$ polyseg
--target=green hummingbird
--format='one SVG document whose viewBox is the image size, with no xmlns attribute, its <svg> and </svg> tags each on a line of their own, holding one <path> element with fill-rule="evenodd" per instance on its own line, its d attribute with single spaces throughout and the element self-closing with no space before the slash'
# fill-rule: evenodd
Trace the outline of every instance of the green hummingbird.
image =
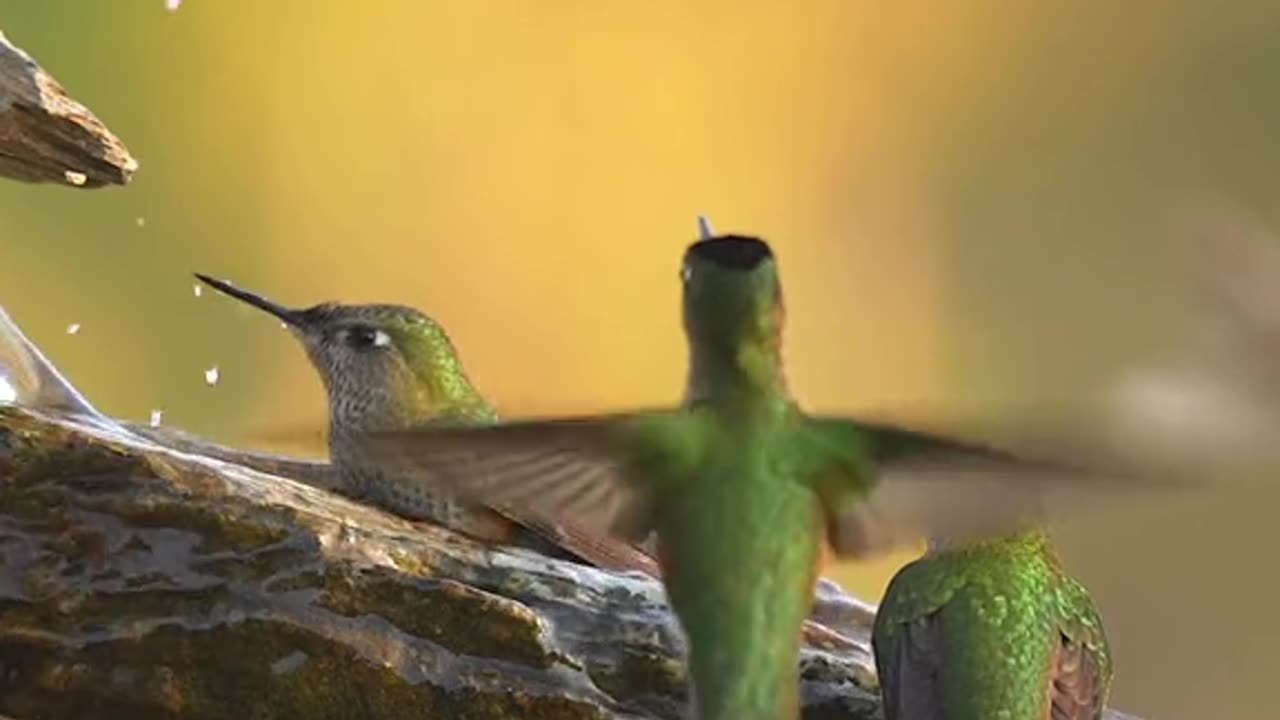
<svg viewBox="0 0 1280 720">
<path fill-rule="evenodd" d="M 658 568 L 648 554 L 612 539 L 581 532 L 569 524 L 552 522 L 511 509 L 463 502 L 451 495 L 404 482 L 360 460 L 352 441 L 362 432 L 408 427 L 420 424 L 483 424 L 497 421 L 497 411 L 473 386 L 445 329 L 436 320 L 413 308 L 401 305 L 324 303 L 296 310 L 198 272 L 194 276 L 213 289 L 263 311 L 280 320 L 302 344 L 313 366 L 319 373 L 328 397 L 330 462 L 338 475 L 338 492 L 412 519 L 434 522 L 486 541 L 531 545 L 547 554 L 567 554 L 594 565 L 615 570 L 636 570 L 657 576 Z"/>
<path fill-rule="evenodd" d="M 994 717 L 1009 720 L 1099 720 L 1104 712 L 1114 670 L 1102 621 L 1086 589 L 1063 569 L 1045 531 L 1030 530 L 1006 537 L 958 543 L 932 541 L 927 555 L 903 567 L 893 578 L 876 614 L 873 643 L 886 720 L 983 720 Z"/>
<path fill-rule="evenodd" d="M 599 416 L 530 420 L 467 428 L 423 427 L 367 434 L 358 442 L 370 461 L 426 486 L 446 487 L 464 497 L 518 505 L 565 519 L 586 530 L 636 541 L 655 531 L 667 596 L 687 638 L 694 708 L 702 720 L 776 720 L 797 718 L 799 710 L 797 666 L 801 624 L 809 611 L 825 545 L 840 557 L 866 557 L 923 537 L 975 538 L 1030 527 L 1039 516 L 1044 488 L 1086 476 L 1074 467 L 1029 460 L 987 448 L 851 418 L 807 416 L 790 396 L 783 368 L 784 301 L 773 250 L 761 239 L 730 235 L 702 239 L 688 246 L 682 267 L 683 319 L 689 347 L 689 368 L 682 406 Z"/>
</svg>

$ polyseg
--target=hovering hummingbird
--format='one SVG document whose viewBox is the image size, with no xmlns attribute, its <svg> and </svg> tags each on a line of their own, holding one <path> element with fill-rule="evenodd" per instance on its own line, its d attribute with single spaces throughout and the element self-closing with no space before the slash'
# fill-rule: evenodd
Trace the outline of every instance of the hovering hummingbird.
<svg viewBox="0 0 1280 720">
<path fill-rule="evenodd" d="M 1038 516 L 1043 489 L 1087 477 L 1083 471 L 880 424 L 804 414 L 789 394 L 782 363 L 783 295 L 773 251 L 762 239 L 730 235 L 701 239 L 688 247 L 681 270 L 684 325 L 690 349 L 685 401 L 680 407 L 589 417 L 532 420 L 469 428 L 423 427 L 367 434 L 358 441 L 370 461 L 427 486 L 436 484 L 467 498 L 530 507 L 588 530 L 636 541 L 655 531 L 666 593 L 687 637 L 694 706 L 702 720 L 778 720 L 795 718 L 799 712 L 797 665 L 801 624 L 811 606 L 823 545 L 841 557 L 866 557 L 923 537 L 972 538 L 1029 528 Z"/>
<path fill-rule="evenodd" d="M 277 317 L 303 345 L 310 360 L 319 373 L 328 396 L 330 462 L 337 472 L 340 493 L 412 519 L 431 521 L 486 541 L 531 544 L 543 551 L 564 551 L 593 565 L 616 570 L 637 570 L 656 576 L 659 570 L 649 556 L 616 540 L 580 532 L 568 524 L 555 523 L 510 509 L 461 502 L 448 494 L 403 481 L 361 461 L 352 440 L 361 432 L 409 427 L 419 424 L 482 424 L 497 421 L 496 409 L 473 387 L 443 326 L 423 313 L 407 306 L 384 304 L 355 305 L 324 303 L 303 309 L 291 309 L 217 279 L 196 272 L 195 277 L 213 289 Z M 521 528 L 533 531 L 534 537 L 522 536 Z"/>
</svg>

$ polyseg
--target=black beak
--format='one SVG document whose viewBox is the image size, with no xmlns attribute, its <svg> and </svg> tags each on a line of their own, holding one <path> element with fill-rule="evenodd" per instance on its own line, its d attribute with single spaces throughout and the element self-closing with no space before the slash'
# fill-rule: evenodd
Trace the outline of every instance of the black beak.
<svg viewBox="0 0 1280 720">
<path fill-rule="evenodd" d="M 301 312 L 284 307 L 253 293 L 239 289 L 226 282 L 198 273 L 194 273 L 195 277 L 205 284 L 222 293 L 266 312 L 279 319 L 291 327 L 302 328 Z"/>
</svg>

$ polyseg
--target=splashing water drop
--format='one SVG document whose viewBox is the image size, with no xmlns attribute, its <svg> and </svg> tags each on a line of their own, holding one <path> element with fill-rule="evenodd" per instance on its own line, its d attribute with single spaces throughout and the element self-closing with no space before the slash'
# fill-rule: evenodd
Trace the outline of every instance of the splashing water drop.
<svg viewBox="0 0 1280 720">
<path fill-rule="evenodd" d="M 4 375 L 0 375 L 0 404 L 12 404 L 17 402 L 18 394 L 14 387 Z"/>
<path fill-rule="evenodd" d="M 216 385 L 219 380 L 219 370 L 216 365 L 205 371 L 205 381 L 207 385 L 212 386 Z"/>
</svg>

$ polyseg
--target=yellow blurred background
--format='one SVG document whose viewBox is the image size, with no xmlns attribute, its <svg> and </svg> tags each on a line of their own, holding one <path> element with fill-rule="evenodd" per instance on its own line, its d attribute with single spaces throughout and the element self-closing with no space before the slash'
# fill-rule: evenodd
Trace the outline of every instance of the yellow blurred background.
<svg viewBox="0 0 1280 720">
<path fill-rule="evenodd" d="M 160 407 L 167 423 L 244 445 L 272 428 L 323 425 L 323 395 L 298 346 L 274 321 L 210 293 L 194 297 L 189 272 L 213 273 L 290 305 L 328 300 L 401 302 L 422 308 L 448 326 L 476 383 L 510 416 L 598 410 L 677 400 L 686 360 L 677 315 L 679 256 L 704 212 L 719 230 L 762 234 L 778 249 L 789 306 L 788 363 L 795 392 L 811 410 L 856 411 L 1049 395 L 1068 397 L 1141 343 L 1148 294 L 1166 264 L 1161 218 L 1185 191 L 1217 193 L 1273 221 L 1279 218 L 1280 4 L 1172 1 L 1143 10 L 1118 3 L 1028 3 L 1000 0 L 920 5 L 828 0 L 790 7 L 774 2 L 500 2 L 188 0 L 172 14 L 161 1 L 67 0 L 0 5 L 0 27 L 120 135 L 142 164 L 131 187 L 91 192 L 0 182 L 0 302 L 103 411 L 141 420 Z M 1111 635 L 1119 669 L 1112 704 L 1152 719 L 1271 717 L 1277 661 L 1272 494 L 1268 499 L 1195 496 L 1096 509 L 1057 528 L 1065 561 L 1093 591 Z M 881 563 L 838 568 L 836 578 L 874 601 L 906 553 Z M 216 363 L 222 383 L 207 388 L 202 371 Z"/>
</svg>

